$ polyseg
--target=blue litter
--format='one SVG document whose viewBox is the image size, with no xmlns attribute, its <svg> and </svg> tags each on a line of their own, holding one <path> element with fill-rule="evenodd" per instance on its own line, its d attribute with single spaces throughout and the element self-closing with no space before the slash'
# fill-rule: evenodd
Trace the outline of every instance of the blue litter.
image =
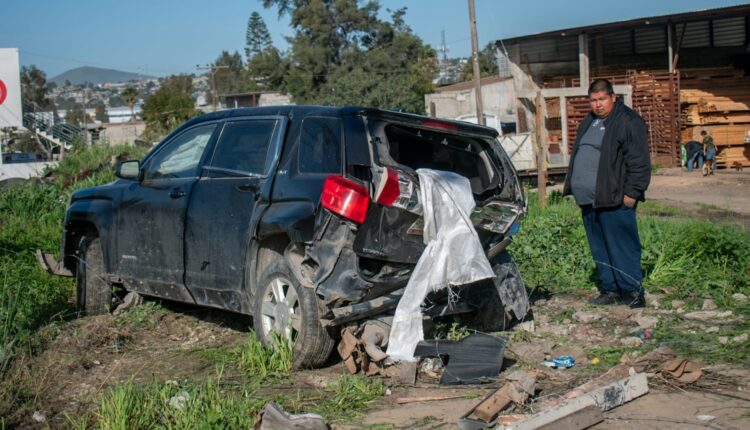
<svg viewBox="0 0 750 430">
<path fill-rule="evenodd" d="M 570 356 L 560 356 L 550 360 L 546 360 L 542 363 L 545 365 L 552 368 L 569 368 L 575 366 L 575 359 Z"/>
</svg>

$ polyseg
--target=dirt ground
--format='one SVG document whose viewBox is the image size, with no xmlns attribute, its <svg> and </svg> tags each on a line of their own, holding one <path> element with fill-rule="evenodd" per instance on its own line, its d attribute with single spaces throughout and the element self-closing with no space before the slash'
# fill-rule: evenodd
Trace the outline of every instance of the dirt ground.
<svg viewBox="0 0 750 430">
<path fill-rule="evenodd" d="M 724 169 L 716 171 L 714 175 L 704 177 L 699 171 L 687 172 L 679 168 L 658 169 L 652 176 L 651 184 L 646 194 L 648 199 L 701 214 L 706 218 L 717 217 L 735 217 L 738 224 L 750 229 L 750 171 L 737 171 L 733 169 Z"/>
<path fill-rule="evenodd" d="M 45 341 L 34 353 L 17 359 L 7 378 L 19 384 L 27 384 L 20 394 L 27 399 L 27 407 L 14 411 L 8 420 L 12 428 L 66 428 L 65 414 L 75 415 L 91 411 L 99 394 L 109 386 L 131 380 L 138 382 L 192 379 L 198 381 L 215 374 L 215 363 L 201 350 L 238 345 L 247 339 L 248 320 L 229 314 L 177 306 L 151 313 L 154 318 L 100 316 L 80 319 L 54 325 L 41 334 Z M 592 365 L 592 348 L 621 348 L 625 339 L 642 332 L 641 326 L 678 311 L 653 309 L 631 311 L 623 306 L 606 309 L 590 308 L 582 297 L 554 296 L 536 300 L 534 304 L 535 330 L 502 333 L 510 338 L 505 354 L 505 368 L 498 381 L 484 385 L 440 386 L 435 379 L 420 375 L 416 386 L 402 386 L 389 381 L 390 389 L 386 396 L 376 402 L 368 413 L 349 422 L 333 424 L 333 428 L 383 428 L 414 429 L 457 428 L 457 420 L 487 395 L 502 385 L 502 376 L 509 370 L 524 369 L 536 376 L 538 401 L 563 395 L 572 388 L 607 370 L 613 363 Z M 706 366 L 704 378 L 691 386 L 668 385 L 652 374 L 649 394 L 606 414 L 606 420 L 595 428 L 606 429 L 645 428 L 664 429 L 698 427 L 725 429 L 750 428 L 750 369 L 724 366 Z M 328 368 L 295 373 L 291 386 L 310 388 L 311 380 L 332 380 L 347 372 L 342 363 L 334 359 Z M 566 370 L 549 369 L 541 364 L 544 352 L 553 355 L 573 355 L 577 366 Z M 444 395 L 451 400 L 398 404 L 397 399 Z M 31 417 L 38 410 L 48 416 L 45 424 L 34 422 Z M 717 417 L 708 423 L 698 422 L 697 415 L 711 415 Z M 655 346 L 658 340 L 645 338 L 641 347 Z M 545 345 L 541 351 L 528 350 L 528 346 Z M 228 378 L 239 377 L 237 372 L 227 369 Z M 628 352 L 634 356 L 638 354 L 639 346 Z"/>
</svg>

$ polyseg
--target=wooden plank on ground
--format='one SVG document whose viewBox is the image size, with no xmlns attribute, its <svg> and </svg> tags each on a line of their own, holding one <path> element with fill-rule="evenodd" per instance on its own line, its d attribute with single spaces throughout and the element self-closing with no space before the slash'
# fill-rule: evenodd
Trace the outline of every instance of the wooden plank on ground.
<svg viewBox="0 0 750 430">
<path fill-rule="evenodd" d="M 545 426 L 549 428 L 557 428 L 557 422 L 574 422 L 567 417 L 575 415 L 583 417 L 581 411 L 592 406 L 596 407 L 601 411 L 608 411 L 629 401 L 648 393 L 648 385 L 646 373 L 638 373 L 632 376 L 611 383 L 596 390 L 565 401 L 555 406 L 532 415 L 528 419 L 505 426 L 498 426 L 497 429 L 514 430 L 537 430 Z"/>
<path fill-rule="evenodd" d="M 553 423 L 539 427 L 538 430 L 578 430 L 585 429 L 603 421 L 604 417 L 600 409 L 596 405 L 591 405 L 579 410 L 572 414 L 562 418 Z"/>
</svg>

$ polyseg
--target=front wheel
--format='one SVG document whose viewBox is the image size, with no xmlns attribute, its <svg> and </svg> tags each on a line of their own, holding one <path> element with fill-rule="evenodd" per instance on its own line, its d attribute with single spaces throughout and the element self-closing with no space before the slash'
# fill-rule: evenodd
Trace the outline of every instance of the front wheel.
<svg viewBox="0 0 750 430">
<path fill-rule="evenodd" d="M 293 364 L 295 368 L 313 368 L 322 366 L 327 360 L 335 344 L 335 339 L 321 324 L 319 318 L 319 303 L 314 291 L 299 284 L 284 258 L 281 258 L 268 265 L 262 273 L 254 298 L 254 323 L 256 334 L 264 346 L 273 347 L 274 332 L 294 340 L 294 349 Z"/>
<path fill-rule="evenodd" d="M 77 310 L 79 314 L 92 315 L 108 314 L 111 310 L 114 296 L 112 286 L 106 278 L 100 238 L 94 235 L 87 235 L 81 240 L 78 251 L 78 264 L 76 277 L 77 301 Z"/>
</svg>

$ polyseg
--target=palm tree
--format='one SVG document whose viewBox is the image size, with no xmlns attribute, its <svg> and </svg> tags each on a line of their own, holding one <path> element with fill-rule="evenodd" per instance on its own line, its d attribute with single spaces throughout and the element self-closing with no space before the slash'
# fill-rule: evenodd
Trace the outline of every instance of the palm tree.
<svg viewBox="0 0 750 430">
<path fill-rule="evenodd" d="M 122 99 L 126 102 L 129 107 L 131 111 L 131 121 L 135 121 L 134 106 L 135 103 L 138 99 L 138 91 L 133 87 L 127 87 L 122 91 L 121 95 Z"/>
</svg>

